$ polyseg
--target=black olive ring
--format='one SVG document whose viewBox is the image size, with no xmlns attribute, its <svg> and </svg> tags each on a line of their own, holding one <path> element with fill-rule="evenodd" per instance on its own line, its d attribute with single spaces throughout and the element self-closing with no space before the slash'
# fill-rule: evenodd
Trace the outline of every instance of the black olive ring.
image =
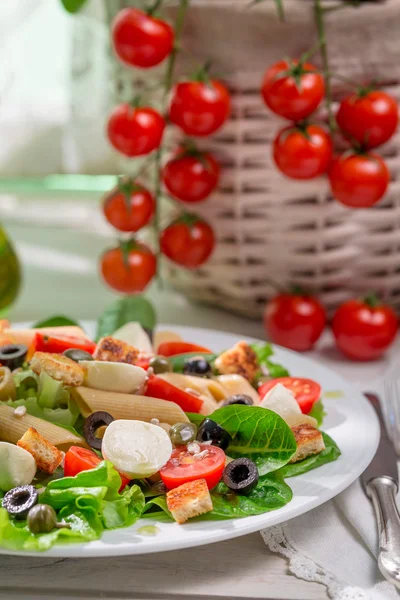
<svg viewBox="0 0 400 600">
<path fill-rule="evenodd" d="M 83 428 L 84 436 L 88 444 L 93 448 L 97 450 L 101 450 L 102 443 L 102 439 L 96 436 L 96 432 L 102 427 L 106 427 L 115 420 L 108 412 L 104 411 L 98 411 L 93 413 L 88 417 L 85 420 Z"/>
</svg>

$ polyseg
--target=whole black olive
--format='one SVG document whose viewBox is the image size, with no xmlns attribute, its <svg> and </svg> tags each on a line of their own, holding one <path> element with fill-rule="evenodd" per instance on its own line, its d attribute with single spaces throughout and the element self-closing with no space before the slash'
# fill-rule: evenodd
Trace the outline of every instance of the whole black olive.
<svg viewBox="0 0 400 600">
<path fill-rule="evenodd" d="M 205 418 L 202 422 L 198 430 L 197 437 L 197 441 L 202 443 L 206 442 L 211 441 L 212 445 L 217 446 L 224 450 L 228 447 L 232 439 L 229 433 L 218 424 L 210 418 Z"/>
<path fill-rule="evenodd" d="M 27 346 L 20 344 L 11 344 L 0 347 L 0 362 L 3 366 L 7 367 L 12 371 L 17 368 L 22 366 L 26 358 L 28 350 Z"/>
<path fill-rule="evenodd" d="M 21 520 L 26 518 L 30 509 L 38 502 L 38 493 L 35 487 L 31 485 L 23 485 L 15 488 L 6 493 L 2 501 L 2 506 L 6 509 L 8 513 L 16 518 Z"/>
<path fill-rule="evenodd" d="M 63 354 L 65 356 L 76 362 L 85 361 L 89 361 L 94 360 L 92 355 L 88 352 L 83 350 L 74 348 L 71 348 L 64 351 Z"/>
<path fill-rule="evenodd" d="M 223 406 L 227 406 L 237 404 L 251 406 L 254 404 L 253 400 L 250 396 L 243 394 L 237 394 L 229 397 L 224 401 Z"/>
<path fill-rule="evenodd" d="M 173 371 L 171 363 L 168 358 L 160 356 L 156 356 L 151 359 L 149 365 L 153 370 L 155 374 L 160 374 Z"/>
<path fill-rule="evenodd" d="M 104 411 L 98 411 L 93 413 L 85 419 L 83 427 L 84 436 L 88 444 L 93 448 L 97 450 L 101 450 L 102 439 L 96 435 L 97 431 L 102 427 L 107 427 L 114 419 L 110 414 Z"/>
<path fill-rule="evenodd" d="M 212 369 L 210 364 L 205 358 L 201 357 L 195 357 L 184 360 L 183 372 L 184 374 L 205 377 L 210 377 L 212 374 Z"/>
<path fill-rule="evenodd" d="M 258 471 L 255 463 L 251 460 L 247 458 L 240 458 L 234 460 L 227 464 L 224 470 L 222 479 L 226 486 L 237 493 L 246 495 L 253 489 L 256 487 L 259 477 Z"/>
</svg>

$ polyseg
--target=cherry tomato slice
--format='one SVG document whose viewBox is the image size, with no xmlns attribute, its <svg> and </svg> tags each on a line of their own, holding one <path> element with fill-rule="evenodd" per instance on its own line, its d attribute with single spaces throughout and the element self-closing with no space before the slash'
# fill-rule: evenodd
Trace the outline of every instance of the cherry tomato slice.
<svg viewBox="0 0 400 600">
<path fill-rule="evenodd" d="M 177 341 L 177 342 L 172 341 L 170 342 L 165 342 L 160 345 L 157 350 L 157 353 L 163 356 L 167 357 L 182 354 L 195 352 L 206 353 L 211 354 L 211 351 L 208 349 L 199 345 L 190 343 Z"/>
<path fill-rule="evenodd" d="M 172 489 L 188 482 L 203 478 L 206 480 L 208 488 L 211 489 L 220 481 L 225 465 L 226 456 L 223 450 L 218 447 L 212 446 L 205 444 L 200 444 L 201 451 L 208 449 L 207 455 L 200 459 L 196 459 L 187 450 L 185 446 L 177 447 L 173 452 L 171 458 L 161 470 L 160 473 L 162 480 L 168 489 Z"/>
<path fill-rule="evenodd" d="M 72 445 L 65 455 L 64 464 L 64 475 L 67 477 L 71 476 L 72 477 L 83 471 L 95 468 L 102 460 L 97 454 L 90 450 Z M 119 492 L 123 490 L 130 480 L 120 474 L 121 480 L 121 485 Z"/>
<path fill-rule="evenodd" d="M 281 378 L 277 378 L 264 383 L 257 391 L 262 399 L 276 384 L 280 383 L 292 392 L 303 414 L 307 414 L 311 411 L 313 404 L 319 400 L 321 393 L 321 386 L 316 382 L 310 379 L 291 377 L 285 377 Z"/>
<path fill-rule="evenodd" d="M 72 349 L 77 349 L 85 351 L 91 354 L 93 354 L 96 348 L 96 344 L 90 340 L 73 336 L 66 336 L 58 335 L 53 337 L 39 332 L 36 332 L 34 340 L 32 344 L 34 351 L 38 351 L 50 353 L 62 354 L 65 350 Z"/>
<path fill-rule="evenodd" d="M 188 412 L 199 413 L 202 407 L 203 402 L 200 398 L 189 393 L 154 375 L 148 379 L 145 395 L 148 397 L 158 398 L 173 402 L 180 406 L 184 412 Z"/>
</svg>

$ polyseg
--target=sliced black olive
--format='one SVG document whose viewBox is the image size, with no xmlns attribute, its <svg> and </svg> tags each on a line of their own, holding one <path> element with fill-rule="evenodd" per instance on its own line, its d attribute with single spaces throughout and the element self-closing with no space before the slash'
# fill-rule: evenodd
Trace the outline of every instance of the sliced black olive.
<svg viewBox="0 0 400 600">
<path fill-rule="evenodd" d="M 210 418 L 205 418 L 201 424 L 198 430 L 197 437 L 197 441 L 202 443 L 206 442 L 211 441 L 212 445 L 217 446 L 224 450 L 228 447 L 232 439 L 229 433 L 218 424 Z"/>
<path fill-rule="evenodd" d="M 98 430 L 103 427 L 107 427 L 114 419 L 110 414 L 104 411 L 98 411 L 93 413 L 85 419 L 83 428 L 84 436 L 88 444 L 93 448 L 97 450 L 101 450 L 102 440 L 97 434 Z"/>
<path fill-rule="evenodd" d="M 17 368 L 23 365 L 24 361 L 25 361 L 28 350 L 27 346 L 20 344 L 11 344 L 0 347 L 0 362 L 3 366 L 7 367 L 12 371 Z"/>
<path fill-rule="evenodd" d="M 196 439 L 197 428 L 195 424 L 188 422 L 180 422 L 173 425 L 170 430 L 169 433 L 172 442 L 175 446 L 186 445 Z"/>
<path fill-rule="evenodd" d="M 90 353 L 80 349 L 72 348 L 64 351 L 63 354 L 65 356 L 76 362 L 85 361 L 89 361 L 94 360 L 92 355 Z"/>
<path fill-rule="evenodd" d="M 38 493 L 35 487 L 31 485 L 23 485 L 15 488 L 6 493 L 2 501 L 2 505 L 8 512 L 8 513 L 16 518 L 21 520 L 26 518 L 30 509 L 38 502 Z"/>
<path fill-rule="evenodd" d="M 156 356 L 151 359 L 149 365 L 153 370 L 155 374 L 160 374 L 168 372 L 172 372 L 172 367 L 171 363 L 168 359 L 168 358 L 160 356 Z"/>
<path fill-rule="evenodd" d="M 223 481 L 231 490 L 244 495 L 248 494 L 251 490 L 255 488 L 259 479 L 258 471 L 255 463 L 251 460 L 247 458 L 240 458 L 232 461 L 228 464 L 226 466 L 223 473 Z"/>
<path fill-rule="evenodd" d="M 183 370 L 184 374 L 205 377 L 210 377 L 212 374 L 212 369 L 210 364 L 205 358 L 201 357 L 194 357 L 185 360 L 184 363 Z"/>
<path fill-rule="evenodd" d="M 224 401 L 223 406 L 227 406 L 231 405 L 236 404 L 251 406 L 254 404 L 253 400 L 250 396 L 243 394 L 237 394 L 229 397 Z"/>
</svg>

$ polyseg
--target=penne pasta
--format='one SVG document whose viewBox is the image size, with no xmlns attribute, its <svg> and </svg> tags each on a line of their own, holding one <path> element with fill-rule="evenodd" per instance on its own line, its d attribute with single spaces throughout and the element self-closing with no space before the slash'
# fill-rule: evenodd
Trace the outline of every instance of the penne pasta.
<svg viewBox="0 0 400 600">
<path fill-rule="evenodd" d="M 185 413 L 178 405 L 173 402 L 149 397 L 110 392 L 83 387 L 78 387 L 70 390 L 72 395 L 82 414 L 85 418 L 94 412 L 101 411 L 105 411 L 112 415 L 113 419 L 129 419 L 150 422 L 152 418 L 157 418 L 160 422 L 172 425 L 178 422 L 188 422 L 189 420 Z"/>
<path fill-rule="evenodd" d="M 83 438 L 74 434 L 63 428 L 39 418 L 26 414 L 22 417 L 17 417 L 14 413 L 15 409 L 4 404 L 0 404 L 0 440 L 11 443 L 16 444 L 31 426 L 35 429 L 52 444 L 61 450 L 68 450 L 70 446 L 75 445 L 87 447 L 87 445 Z"/>
<path fill-rule="evenodd" d="M 215 411 L 218 407 L 218 403 L 214 397 L 213 390 L 220 400 L 226 398 L 226 393 L 219 383 L 207 378 L 180 374 L 178 373 L 164 373 L 157 376 L 173 385 L 188 392 L 198 396 L 204 402 L 200 412 L 204 415 L 208 415 Z"/>
<path fill-rule="evenodd" d="M 225 389 L 227 393 L 227 397 L 238 394 L 243 394 L 247 395 L 253 399 L 255 405 L 258 405 L 260 403 L 260 399 L 259 395 L 249 382 L 249 381 L 242 376 L 237 374 L 228 374 L 216 377 L 216 381 L 220 383 Z"/>
</svg>

